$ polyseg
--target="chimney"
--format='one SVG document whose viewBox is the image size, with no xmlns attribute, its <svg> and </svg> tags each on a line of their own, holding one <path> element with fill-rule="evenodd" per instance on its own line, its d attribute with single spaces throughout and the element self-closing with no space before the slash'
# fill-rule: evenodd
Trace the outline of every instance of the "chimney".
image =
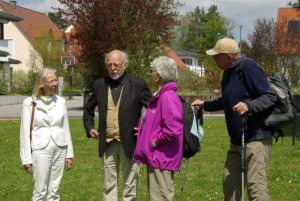
<svg viewBox="0 0 300 201">
<path fill-rule="evenodd" d="M 17 1 L 15 0 L 10 0 L 10 5 L 14 8 L 12 9 L 16 9 L 17 5 Z"/>
</svg>

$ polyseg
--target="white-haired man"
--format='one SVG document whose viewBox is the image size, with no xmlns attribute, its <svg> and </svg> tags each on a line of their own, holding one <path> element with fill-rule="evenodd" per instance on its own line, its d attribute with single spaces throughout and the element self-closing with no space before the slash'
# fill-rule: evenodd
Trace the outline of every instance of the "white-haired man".
<svg viewBox="0 0 300 201">
<path fill-rule="evenodd" d="M 268 83 L 267 77 L 261 68 L 252 60 L 241 56 L 238 44 L 232 39 L 228 38 L 224 38 L 219 40 L 213 48 L 206 51 L 207 55 L 213 56 L 216 63 L 220 69 L 224 70 L 221 86 L 222 86 L 222 96 L 215 100 L 209 101 L 196 100 L 192 104 L 197 108 L 204 108 L 205 111 L 211 111 L 224 110 L 225 114 L 226 123 L 231 145 L 228 151 L 224 169 L 223 181 L 224 201 L 241 201 L 242 192 L 242 181 L 241 156 L 242 133 L 244 133 L 245 151 L 245 182 L 248 192 L 248 197 L 250 201 L 269 201 L 267 185 L 267 171 L 268 163 L 272 142 L 272 130 L 264 126 L 264 121 L 272 111 L 277 100 L 276 93 L 271 88 Z M 246 117 L 246 129 L 243 131 L 242 119 Z"/>
</svg>

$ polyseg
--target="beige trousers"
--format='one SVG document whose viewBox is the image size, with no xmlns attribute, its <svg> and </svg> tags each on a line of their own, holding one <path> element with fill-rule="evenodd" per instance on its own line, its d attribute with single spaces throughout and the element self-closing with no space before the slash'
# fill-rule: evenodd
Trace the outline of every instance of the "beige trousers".
<svg viewBox="0 0 300 201">
<path fill-rule="evenodd" d="M 164 170 L 160 169 L 156 169 L 149 167 L 148 168 L 148 184 L 149 200 L 152 201 L 173 201 L 174 199 L 174 172 L 172 171 Z"/>
<path fill-rule="evenodd" d="M 114 140 L 106 145 L 105 152 L 101 159 L 103 167 L 104 172 L 103 189 L 103 201 L 118 201 L 118 182 L 120 167 L 121 165 L 122 171 L 122 201 L 135 201 L 136 199 L 137 181 L 138 177 L 139 167 L 137 163 L 133 162 L 133 160 L 126 157 L 123 147 L 122 142 Z"/>
<path fill-rule="evenodd" d="M 271 153 L 272 138 L 268 138 L 263 140 L 250 142 L 245 144 L 246 149 L 245 164 L 245 176 L 244 183 L 247 188 L 248 197 L 249 201 L 269 201 L 267 176 L 267 171 L 270 153 Z M 231 145 L 227 153 L 227 157 L 224 170 L 223 181 L 224 201 L 240 201 L 241 199 L 242 180 L 241 165 L 241 146 Z"/>
</svg>

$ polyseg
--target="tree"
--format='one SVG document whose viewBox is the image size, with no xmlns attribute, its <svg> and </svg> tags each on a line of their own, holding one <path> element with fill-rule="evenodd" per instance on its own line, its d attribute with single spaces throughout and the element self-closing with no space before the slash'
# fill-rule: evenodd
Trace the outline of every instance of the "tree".
<svg viewBox="0 0 300 201">
<path fill-rule="evenodd" d="M 180 49 L 189 50 L 191 49 L 196 50 L 200 48 L 196 46 L 199 42 L 199 40 L 203 34 L 203 30 L 202 29 L 203 25 L 203 21 L 205 14 L 205 13 L 204 9 L 200 10 L 200 8 L 196 7 L 194 11 L 195 12 L 189 12 L 185 15 L 181 17 L 180 22 L 180 26 L 174 32 L 178 35 L 175 39 L 175 44 L 176 48 Z"/>
<path fill-rule="evenodd" d="M 232 26 L 231 21 L 226 18 L 220 15 L 221 14 L 217 11 L 217 7 L 216 5 L 212 5 L 209 9 L 207 14 L 205 17 L 205 23 L 204 30 L 205 36 L 202 40 L 201 48 L 201 52 L 203 53 L 207 50 L 213 47 L 219 39 L 225 37 L 229 37 L 233 38 L 232 33 L 231 35 Z M 212 57 L 205 54 L 204 54 L 203 58 L 204 62 L 203 61 L 205 68 L 205 77 L 207 85 L 209 86 L 211 90 L 220 89 L 220 85 L 222 78 L 223 73 L 221 69 L 217 67 L 217 66 Z"/>
<path fill-rule="evenodd" d="M 222 72 L 216 65 L 212 58 L 205 55 L 205 51 L 213 47 L 217 41 L 219 39 L 223 37 L 232 37 L 231 33 L 232 27 L 231 21 L 224 17 L 219 13 L 216 5 L 211 5 L 206 13 L 203 8 L 196 7 L 194 12 L 189 12 L 184 16 L 180 18 L 180 25 L 174 31 L 176 35 L 174 42 L 174 48 L 186 50 L 192 50 L 199 53 L 199 60 L 204 61 L 205 71 L 205 77 L 207 85 L 212 89 L 219 89 L 220 84 L 222 77 Z"/>
<path fill-rule="evenodd" d="M 205 37 L 201 40 L 203 40 L 202 50 L 203 52 L 210 48 L 214 46 L 217 41 L 221 38 L 225 37 L 229 37 L 233 38 L 231 31 L 232 31 L 233 26 L 230 20 L 220 14 L 217 9 L 218 9 L 216 5 L 212 5 L 209 9 L 204 21 L 205 23 L 204 29 Z"/>
<path fill-rule="evenodd" d="M 62 35 L 54 35 L 52 31 L 47 29 L 43 29 L 45 30 L 40 30 L 35 36 L 33 43 L 33 47 L 36 52 L 32 51 L 34 52 L 30 53 L 36 58 L 40 58 L 39 62 L 45 67 L 52 67 L 56 68 L 61 69 L 61 65 L 60 60 L 62 53 L 63 42 L 62 39 Z M 38 54 L 36 55 L 34 56 L 34 54 Z"/>
<path fill-rule="evenodd" d="M 293 7 L 296 8 L 300 8 L 300 0 L 298 0 L 298 2 L 289 1 L 288 5 Z"/>
<path fill-rule="evenodd" d="M 241 53 L 249 56 L 251 53 L 250 54 L 251 48 L 249 44 L 246 40 L 241 40 L 241 45 L 240 43 L 241 47 Z"/>
<path fill-rule="evenodd" d="M 53 12 L 48 12 L 48 16 L 52 21 L 59 29 L 63 29 L 64 27 L 64 26 L 63 22 L 62 17 L 59 13 Z"/>
<path fill-rule="evenodd" d="M 174 32 L 175 32 L 176 36 L 173 42 L 175 44 L 174 47 L 175 48 L 187 50 L 193 49 L 195 51 L 199 53 L 203 53 L 207 48 L 211 48 L 215 43 L 219 39 L 225 36 L 231 36 L 230 32 L 232 28 L 231 22 L 227 19 L 225 17 L 221 16 L 217 9 L 218 9 L 216 5 L 211 5 L 207 13 L 204 10 L 204 8 L 201 9 L 198 7 L 195 8 L 194 12 L 189 12 L 185 15 L 180 18 L 180 25 L 176 28 Z"/>
<path fill-rule="evenodd" d="M 251 48 L 247 50 L 248 49 L 244 49 L 243 53 L 247 55 L 249 57 L 253 59 L 264 69 L 267 74 L 270 74 L 277 70 L 278 70 L 277 63 L 277 59 L 275 47 L 275 38 L 276 24 L 273 18 L 272 19 L 268 19 L 265 17 L 261 18 L 259 18 L 255 21 L 254 22 L 254 32 L 248 35 L 248 39 L 250 43 Z"/>
<path fill-rule="evenodd" d="M 74 37 L 80 46 L 81 50 L 80 54 L 76 55 L 78 60 L 86 64 L 86 73 L 84 77 L 87 77 L 85 85 L 90 90 L 93 81 L 106 73 L 106 69 L 104 62 L 104 54 L 113 49 L 120 49 L 128 52 L 131 58 L 128 71 L 132 72 L 138 76 L 144 78 L 148 78 L 147 74 L 149 70 L 150 62 L 158 54 L 158 47 L 162 44 L 168 44 L 171 35 L 170 30 L 177 22 L 176 17 L 179 15 L 176 9 L 180 4 L 176 3 L 172 0 L 103 0 L 87 1 L 65 0 L 58 0 L 64 5 L 65 9 L 57 8 L 59 14 L 61 14 L 66 23 L 71 24 L 75 27 L 75 31 Z"/>
<path fill-rule="evenodd" d="M 288 22 L 287 17 L 279 18 L 276 24 L 274 19 L 269 19 L 265 18 L 258 18 L 254 23 L 254 27 L 255 29 L 253 33 L 248 35 L 248 39 L 250 42 L 250 48 L 243 49 L 243 53 L 255 60 L 264 70 L 268 74 L 270 75 L 276 71 L 282 72 L 288 79 L 292 85 L 298 85 L 299 78 L 300 74 L 300 69 L 298 65 L 297 67 L 296 59 L 299 55 L 300 49 L 300 37 L 299 32 L 288 31 Z"/>
</svg>

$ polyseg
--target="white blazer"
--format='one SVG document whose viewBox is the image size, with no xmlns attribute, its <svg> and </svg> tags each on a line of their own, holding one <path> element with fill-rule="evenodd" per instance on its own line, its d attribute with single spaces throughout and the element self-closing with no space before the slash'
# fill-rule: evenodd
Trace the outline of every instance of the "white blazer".
<svg viewBox="0 0 300 201">
<path fill-rule="evenodd" d="M 32 137 L 32 141 L 30 144 L 30 124 L 32 112 L 32 105 L 33 101 L 32 97 L 29 97 L 24 100 L 23 103 L 21 115 L 20 136 L 20 154 L 22 165 L 28 164 L 32 164 L 32 158 L 31 149 L 34 150 L 41 149 L 47 146 L 51 138 L 51 137 L 58 146 L 68 146 L 67 151 L 66 158 L 74 158 L 73 147 L 69 127 L 68 117 L 67 112 L 65 99 L 59 96 L 54 95 L 50 104 L 51 105 L 46 105 L 42 100 L 38 98 L 34 98 L 34 101 L 36 104 L 33 123 Z"/>
</svg>

